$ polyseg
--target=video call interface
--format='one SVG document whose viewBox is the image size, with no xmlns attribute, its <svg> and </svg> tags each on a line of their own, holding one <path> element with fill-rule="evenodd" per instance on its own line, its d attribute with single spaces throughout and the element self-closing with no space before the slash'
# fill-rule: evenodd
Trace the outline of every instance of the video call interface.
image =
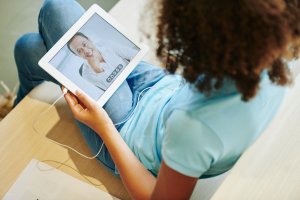
<svg viewBox="0 0 300 200">
<path fill-rule="evenodd" d="M 55 67 L 61 73 L 92 98 L 97 101 L 117 78 L 133 58 L 137 55 L 140 50 L 137 46 L 97 14 L 94 14 L 73 36 L 54 57 L 50 61 L 51 65 Z"/>
</svg>

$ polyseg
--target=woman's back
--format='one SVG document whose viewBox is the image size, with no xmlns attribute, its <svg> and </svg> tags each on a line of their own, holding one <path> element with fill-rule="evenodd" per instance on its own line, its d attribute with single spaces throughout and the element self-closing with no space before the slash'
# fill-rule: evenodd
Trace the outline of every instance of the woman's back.
<svg viewBox="0 0 300 200">
<path fill-rule="evenodd" d="M 191 84 L 185 82 L 183 78 L 178 75 L 167 75 L 155 85 L 144 95 L 136 109 L 134 114 L 126 123 L 123 127 L 120 132 L 124 140 L 139 159 L 151 172 L 157 175 L 163 157 L 167 165 L 187 176 L 200 177 L 205 177 L 214 176 L 224 172 L 231 168 L 239 157 L 252 143 L 262 132 L 266 126 L 273 117 L 278 109 L 285 93 L 285 89 L 273 85 L 268 79 L 267 75 L 263 74 L 260 86 L 260 90 L 256 97 L 248 102 L 241 101 L 241 96 L 237 91 L 232 81 L 227 81 L 221 89 L 214 91 L 208 96 L 201 93 Z"/>
</svg>

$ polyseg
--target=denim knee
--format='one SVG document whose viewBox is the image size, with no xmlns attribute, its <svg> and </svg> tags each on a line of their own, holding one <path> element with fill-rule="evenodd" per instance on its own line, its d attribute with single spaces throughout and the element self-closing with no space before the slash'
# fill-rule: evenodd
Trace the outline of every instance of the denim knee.
<svg viewBox="0 0 300 200">
<path fill-rule="evenodd" d="M 41 30 L 42 25 L 44 16 L 56 16 L 61 13 L 63 13 L 63 11 L 62 9 L 64 8 L 63 4 L 67 3 L 67 4 L 71 2 L 68 0 L 45 0 L 40 10 L 38 18 L 38 22 L 39 30 Z"/>
<path fill-rule="evenodd" d="M 62 9 L 64 6 L 64 4 L 71 5 L 69 4 L 74 2 L 74 0 L 45 0 L 40 10 L 40 13 L 47 12 L 47 13 L 52 15 L 53 14 L 57 14 L 56 12 L 62 13 L 60 12 L 64 11 Z"/>
<path fill-rule="evenodd" d="M 40 10 L 39 14 L 39 18 L 38 22 L 40 27 L 42 20 L 43 16 L 61 16 L 62 14 L 66 16 L 66 17 L 70 17 L 66 14 L 70 11 L 74 11 L 75 10 L 83 14 L 84 10 L 84 9 L 77 1 L 73 0 L 45 0 Z"/>
<path fill-rule="evenodd" d="M 43 5 L 40 11 L 38 19 L 38 25 L 40 34 L 43 35 L 47 48 L 50 49 L 66 31 L 81 17 L 84 12 L 84 8 L 82 8 L 80 4 L 74 0 L 46 0 Z"/>
<path fill-rule="evenodd" d="M 47 50 L 43 39 L 40 34 L 36 33 L 29 33 L 24 35 L 18 39 L 15 45 L 14 52 L 15 60 L 17 67 L 21 84 L 26 79 L 33 81 L 40 81 L 45 80 L 54 82 L 55 83 L 59 83 L 51 76 L 38 65 L 38 61 L 46 54 Z"/>
<path fill-rule="evenodd" d="M 14 55 L 17 65 L 18 69 L 21 65 L 18 65 L 19 60 L 20 61 L 24 61 L 23 62 L 29 59 L 33 59 L 38 55 L 35 53 L 40 52 L 45 50 L 40 48 L 42 48 L 43 47 L 35 44 L 42 42 L 39 40 L 41 39 L 39 35 L 35 33 L 28 33 L 22 36 L 16 41 L 14 49 Z M 36 60 L 40 59 L 38 58 L 34 59 Z M 35 47 L 39 47 L 38 49 Z"/>
<path fill-rule="evenodd" d="M 15 44 L 14 51 L 15 55 L 18 55 L 24 53 L 22 52 L 26 52 L 25 47 L 26 49 L 27 43 L 27 42 L 30 38 L 31 37 L 31 33 L 26 33 L 28 34 L 23 35 L 17 40 Z"/>
</svg>

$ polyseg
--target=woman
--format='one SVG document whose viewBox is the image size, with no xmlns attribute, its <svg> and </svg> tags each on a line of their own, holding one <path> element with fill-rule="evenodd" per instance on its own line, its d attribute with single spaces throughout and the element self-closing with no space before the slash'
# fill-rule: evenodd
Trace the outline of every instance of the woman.
<svg viewBox="0 0 300 200">
<path fill-rule="evenodd" d="M 164 59 L 169 72 L 182 71 L 182 75 L 173 75 L 144 62 L 140 63 L 104 107 L 100 109 L 79 92 L 76 97 L 68 92 L 65 97 L 74 115 L 81 123 L 78 123 L 90 147 L 94 153 L 98 151 L 103 140 L 105 146 L 97 158 L 109 169 L 119 174 L 130 195 L 135 199 L 188 199 L 191 194 L 198 179 L 215 176 L 230 169 L 249 145 L 260 135 L 276 113 L 285 93 L 285 89 L 276 85 L 286 85 L 291 81 L 289 69 L 286 64 L 287 60 L 298 55 L 299 30 L 300 14 L 297 1 L 251 0 L 232 1 L 194 0 L 184 1 L 162 0 L 161 5 L 158 36 L 159 46 L 157 54 Z M 21 84 L 18 100 L 43 79 L 51 80 L 49 76 L 36 67 L 38 58 L 44 54 L 53 44 L 82 13 L 82 8 L 72 0 L 64 1 L 54 0 L 45 2 L 39 17 L 40 34 L 26 35 L 16 43 L 15 53 Z M 29 57 L 41 47 L 44 51 L 28 61 L 21 59 L 24 55 Z M 57 32 L 51 32 L 57 24 L 47 22 L 50 18 L 52 22 L 57 20 L 60 28 L 56 27 Z M 25 76 L 28 71 L 32 72 L 29 78 Z M 139 103 L 136 101 L 143 90 Z M 62 13 L 67 16 L 62 19 Z"/>
</svg>

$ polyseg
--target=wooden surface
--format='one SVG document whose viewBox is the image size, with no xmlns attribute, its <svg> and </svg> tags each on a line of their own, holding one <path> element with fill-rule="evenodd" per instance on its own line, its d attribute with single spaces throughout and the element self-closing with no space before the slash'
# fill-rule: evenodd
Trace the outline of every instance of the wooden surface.
<svg viewBox="0 0 300 200">
<path fill-rule="evenodd" d="M 79 130 L 73 121 L 72 116 L 63 99 L 52 109 L 46 114 L 40 115 L 61 94 L 60 89 L 52 83 L 46 82 L 34 89 L 4 120 L 0 124 L 0 139 L 1 143 L 0 148 L 0 199 L 15 181 L 20 173 L 32 158 L 42 161 L 65 172 L 70 175 L 92 184 L 100 185 L 96 187 L 104 190 L 121 199 L 129 199 L 129 196 L 121 182 L 107 171 L 104 167 L 95 160 L 87 160 L 70 151 L 65 148 L 52 143 L 48 138 L 71 146 L 87 154 L 90 153 L 84 141 Z M 121 0 L 109 13 L 122 25 L 127 29 L 129 34 L 139 42 L 147 43 L 150 49 L 144 60 L 159 65 L 159 61 L 155 55 L 155 44 L 149 44 L 149 40 L 142 34 L 147 30 L 140 30 L 144 27 L 139 18 L 144 18 L 143 24 L 153 23 L 152 21 L 155 17 L 151 12 L 146 14 L 150 18 L 145 21 L 145 13 L 147 0 Z M 198 182 L 191 199 L 209 199 L 226 176 L 227 174 L 209 179 L 202 180 Z M 155 36 L 155 25 L 148 28 L 147 34 Z M 35 122 L 39 133 L 36 133 L 32 127 Z"/>
<path fill-rule="evenodd" d="M 96 160 L 90 160 L 83 158 L 61 146 L 56 145 L 47 138 L 49 138 L 72 147 L 87 155 L 91 154 L 79 130 L 75 124 L 71 114 L 64 100 L 61 101 L 47 113 L 41 115 L 61 93 L 59 87 L 49 82 L 45 82 L 31 92 L 0 124 L 0 199 L 2 198 L 24 168 L 30 161 L 33 158 L 44 162 L 63 171 L 72 176 L 89 183 L 121 199 L 130 199 L 130 198 L 119 178 L 117 178 L 110 173 Z M 136 16 L 129 15 L 125 18 L 122 14 L 125 6 L 129 9 L 134 9 L 134 7 L 127 6 L 131 4 L 136 0 L 121 0 L 114 8 L 111 14 L 113 16 L 128 29 L 135 26 L 128 22 L 133 21 L 133 24 L 137 24 L 137 19 L 129 19 Z M 37 133 L 34 129 L 34 123 L 37 130 Z M 126 13 L 135 13 L 130 11 Z"/>
<path fill-rule="evenodd" d="M 90 155 L 90 152 L 78 128 L 75 124 L 71 114 L 64 100 L 61 101 L 47 113 L 40 115 L 45 110 L 58 98 L 61 93 L 60 89 L 55 85 L 49 82 L 45 82 L 31 92 L 0 124 L 0 199 L 2 198 L 24 168 L 30 161 L 33 158 L 44 162 L 63 171 L 72 176 L 89 183 L 121 199 L 130 199 L 130 198 L 121 181 L 109 172 L 96 160 L 89 160 L 81 157 L 65 148 L 51 142 L 48 138 L 75 148 L 85 154 Z M 144 6 L 145 0 L 141 1 L 133 0 L 120 0 L 113 8 L 110 13 L 128 32 L 131 37 L 135 38 L 136 41 L 141 42 L 139 27 L 140 12 Z M 157 63 L 153 53 L 149 53 L 145 59 L 153 63 Z M 34 123 L 37 130 L 37 133 L 34 128 Z"/>
<path fill-rule="evenodd" d="M 89 183 L 121 199 L 130 199 L 130 198 L 121 181 L 109 172 L 96 160 L 89 160 L 81 157 L 73 152 L 50 141 L 49 138 L 72 147 L 87 155 L 91 154 L 78 128 L 75 124 L 71 114 L 64 100 L 62 100 L 46 114 L 41 115 L 61 94 L 60 89 L 55 85 L 49 82 L 45 82 L 33 90 L 0 124 L 0 200 L 15 181 L 18 176 L 32 158 L 39 160 L 59 169 L 72 176 Z M 140 15 L 147 0 L 121 0 L 111 9 L 110 14 L 129 32 L 126 32 L 138 42 L 143 42 L 140 32 Z M 150 50 L 144 60 L 154 63 L 159 63 L 151 46 Z M 37 133 L 34 128 L 34 123 L 37 130 Z"/>
<path fill-rule="evenodd" d="M 65 104 L 64 100 L 60 101 L 55 108 L 51 109 L 47 114 L 41 116 L 40 113 L 49 107 L 49 102 L 52 102 L 60 94 L 58 86 L 51 84 L 45 84 L 35 91 L 42 95 L 47 97 L 47 101 L 39 99 L 34 99 L 31 94 L 25 98 L 0 124 L 0 139 L 1 143 L 0 148 L 0 199 L 14 182 L 20 173 L 32 158 L 42 161 L 65 172 L 70 175 L 79 179 L 97 186 L 99 188 L 110 193 L 115 196 L 122 199 L 130 199 L 120 180 L 107 171 L 97 160 L 90 160 L 83 158 L 72 152 L 51 142 L 48 138 L 68 145 L 75 148 L 87 155 L 91 155 L 78 129 L 74 123 L 70 112 Z M 33 127 L 33 123 L 36 123 L 37 133 Z M 47 93 L 50 91 L 52 92 L 51 99 Z"/>
<path fill-rule="evenodd" d="M 112 175 L 96 160 L 87 160 L 70 151 L 51 142 L 48 138 L 71 146 L 86 154 L 90 153 L 77 127 L 74 123 L 72 116 L 63 99 L 46 114 L 41 117 L 41 113 L 61 94 L 59 87 L 47 82 L 33 90 L 0 124 L 0 199 L 14 182 L 20 173 L 32 158 L 42 161 L 72 176 L 89 183 L 122 199 L 131 199 L 120 180 Z M 300 87 L 298 78 L 279 114 L 263 135 L 242 157 L 235 166 L 222 186 L 214 196 L 213 200 L 225 199 L 299 199 L 300 177 L 299 165 L 300 143 L 300 132 L 298 122 L 300 118 L 299 101 Z M 110 12 L 137 40 L 141 41 L 139 33 L 139 15 L 138 10 L 143 10 L 143 1 L 129 0 L 121 0 Z M 199 181 L 191 199 L 209 199 L 227 174 L 219 177 Z M 152 50 L 145 59 L 153 63 L 158 63 Z M 38 132 L 34 131 L 33 125 L 35 122 Z M 300 71 L 300 67 L 294 69 L 296 74 Z"/>
</svg>

